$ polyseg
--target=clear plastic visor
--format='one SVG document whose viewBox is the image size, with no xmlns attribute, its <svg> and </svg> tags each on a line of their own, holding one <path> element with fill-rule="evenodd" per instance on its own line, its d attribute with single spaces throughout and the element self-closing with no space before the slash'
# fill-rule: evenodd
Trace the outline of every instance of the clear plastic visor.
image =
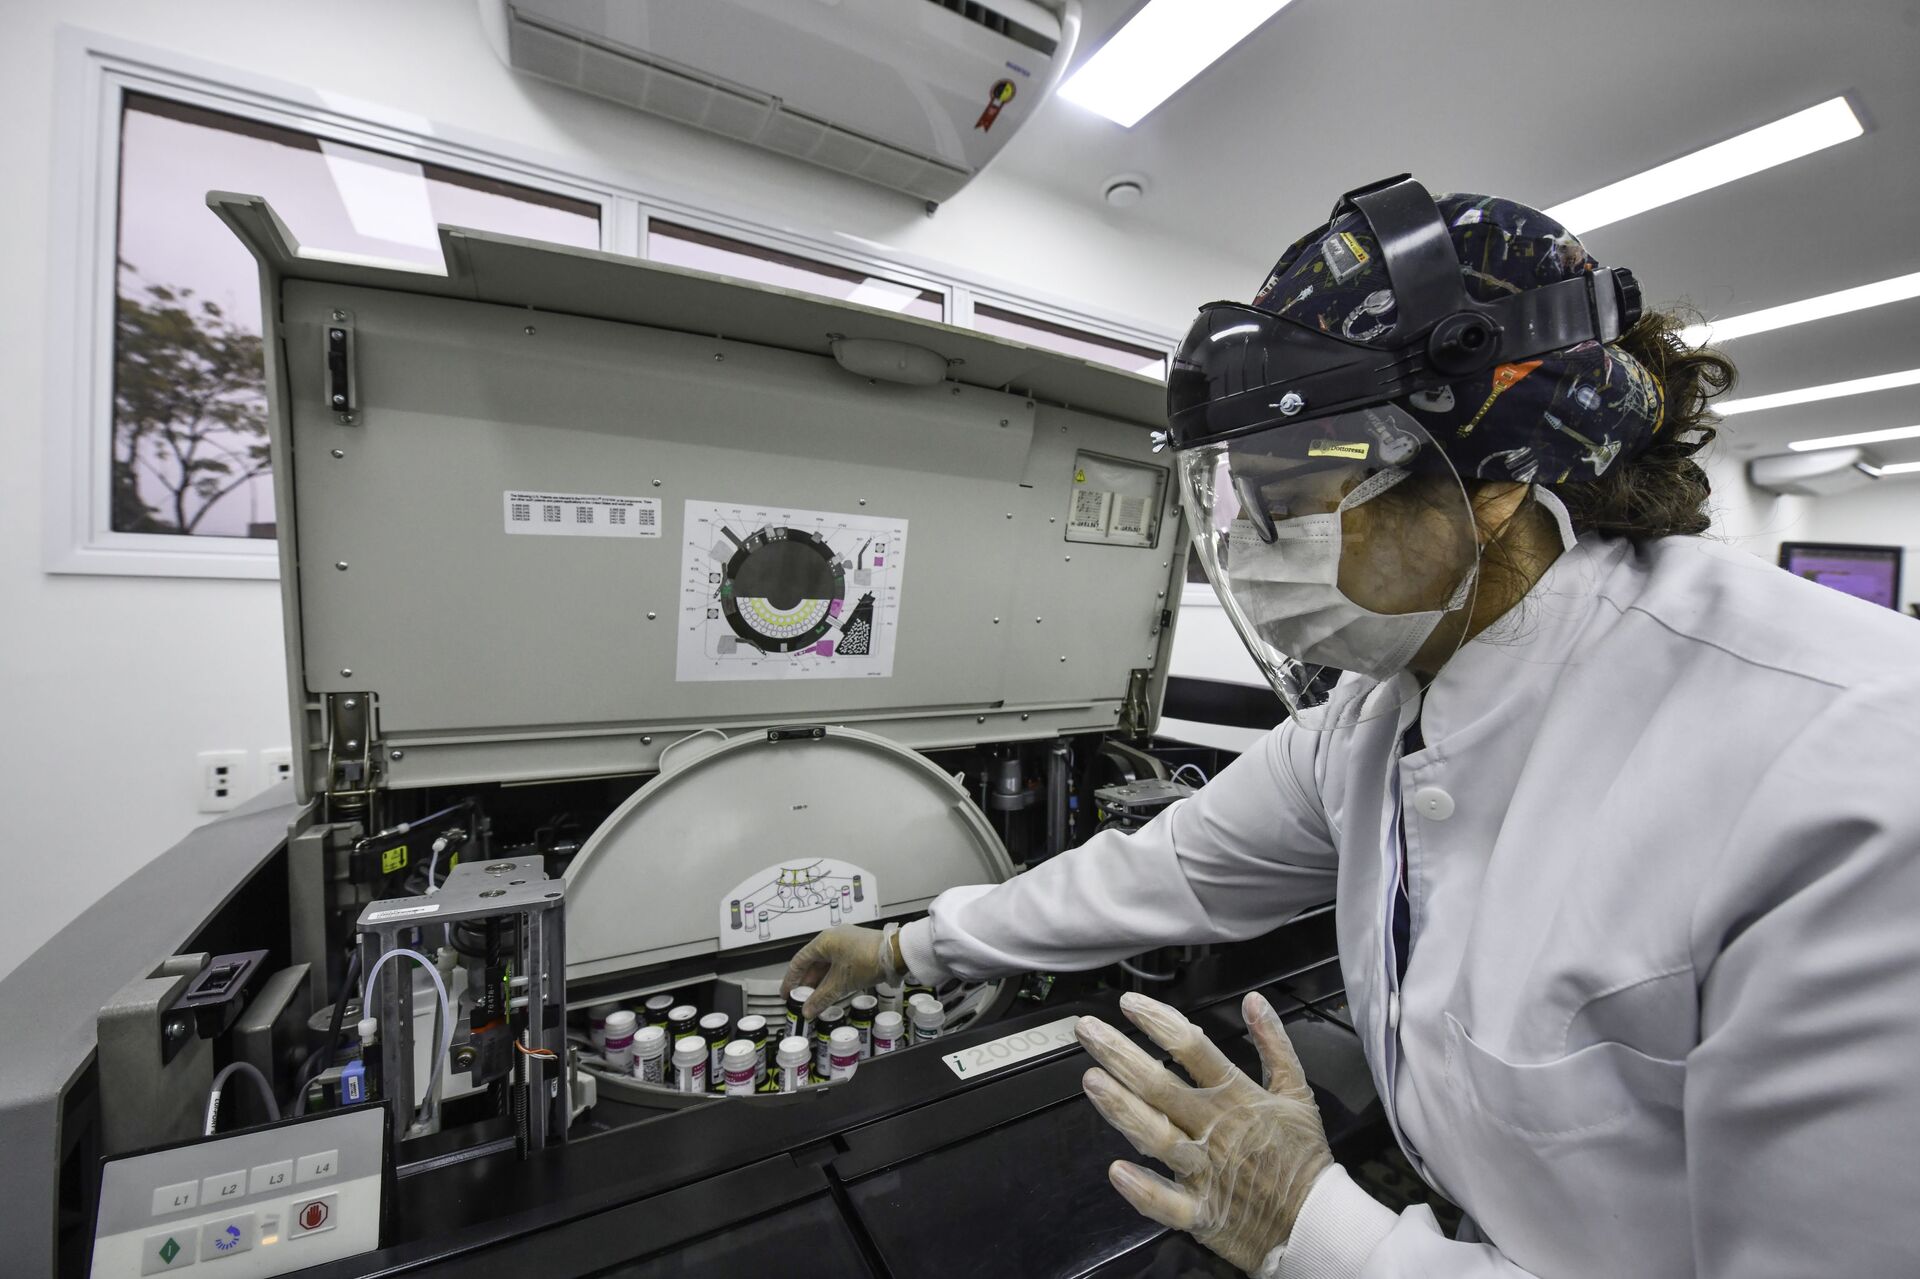
<svg viewBox="0 0 1920 1279">
<path fill-rule="evenodd" d="M 1390 406 L 1380 406 L 1181 451 L 1178 461 L 1196 551 L 1225 612 L 1274 689 L 1303 724 L 1327 727 L 1400 711 L 1460 644 L 1478 584 L 1480 549 L 1471 505 L 1461 480 L 1417 420 Z"/>
</svg>

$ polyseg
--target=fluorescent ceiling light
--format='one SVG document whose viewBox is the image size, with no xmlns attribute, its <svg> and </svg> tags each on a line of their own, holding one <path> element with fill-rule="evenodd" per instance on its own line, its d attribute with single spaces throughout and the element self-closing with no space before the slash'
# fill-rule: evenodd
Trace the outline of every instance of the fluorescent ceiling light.
<svg viewBox="0 0 1920 1279">
<path fill-rule="evenodd" d="M 1810 387 L 1774 394 L 1733 400 L 1714 407 L 1722 416 L 1788 406 L 1912 385 L 1920 385 L 1920 368 Z"/>
<path fill-rule="evenodd" d="M 1059 96 L 1130 128 L 1286 5 L 1289 0 L 1213 0 L 1202 8 L 1186 0 L 1151 0 L 1060 87 Z"/>
<path fill-rule="evenodd" d="M 1711 342 L 1722 343 L 1741 337 L 1899 301 L 1920 297 L 1920 271 L 1909 274 L 1720 320 L 1689 326 L 1681 334 L 1684 341 L 1695 347 Z"/>
<path fill-rule="evenodd" d="M 1920 425 L 1905 427 L 1893 428 L 1789 442 L 1787 446 L 1790 450 L 1803 452 L 1920 437 Z"/>
<path fill-rule="evenodd" d="M 1920 472 L 1920 461 L 1882 465 L 1877 468 L 1879 475 L 1902 474 Z"/>
<path fill-rule="evenodd" d="M 1865 131 L 1843 96 L 1835 98 L 1550 208 L 1545 212 L 1578 235 L 1860 136 Z"/>
</svg>

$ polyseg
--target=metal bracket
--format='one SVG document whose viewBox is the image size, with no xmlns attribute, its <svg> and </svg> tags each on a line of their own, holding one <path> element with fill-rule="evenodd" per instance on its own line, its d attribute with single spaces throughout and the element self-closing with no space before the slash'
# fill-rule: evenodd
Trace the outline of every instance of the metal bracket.
<svg viewBox="0 0 1920 1279">
<path fill-rule="evenodd" d="M 373 738 L 374 728 L 374 696 L 368 693 L 347 692 L 327 694 L 328 754 L 326 778 L 329 818 L 364 814 L 375 785 Z"/>
<path fill-rule="evenodd" d="M 1147 690 L 1153 672 L 1147 668 L 1135 668 L 1130 673 L 1118 729 L 1123 736 L 1134 737 L 1144 736 L 1148 729 L 1149 716 Z"/>
<path fill-rule="evenodd" d="M 328 410 L 332 412 L 337 422 L 344 425 L 359 424 L 359 408 L 355 356 L 355 333 L 352 312 L 336 309 L 331 312 L 328 322 L 322 330 L 323 352 L 323 390 Z"/>
</svg>

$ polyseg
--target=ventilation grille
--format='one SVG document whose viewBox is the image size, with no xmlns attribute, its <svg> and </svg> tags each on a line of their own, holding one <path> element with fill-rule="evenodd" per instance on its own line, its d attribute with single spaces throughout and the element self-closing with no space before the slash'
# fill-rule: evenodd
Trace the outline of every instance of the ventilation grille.
<svg viewBox="0 0 1920 1279">
<path fill-rule="evenodd" d="M 927 0 L 933 4 L 952 12 L 968 21 L 986 28 L 1024 46 L 1034 49 L 1050 58 L 1056 50 L 1058 41 L 1040 32 L 1013 21 L 983 4 L 967 0 Z"/>
<path fill-rule="evenodd" d="M 532 21 L 515 12 L 509 31 L 512 63 L 520 70 L 655 114 L 803 160 L 930 201 L 941 202 L 958 192 L 972 176 L 967 171 L 793 110 L 777 99 L 707 77 L 667 62 L 609 48 Z"/>
</svg>

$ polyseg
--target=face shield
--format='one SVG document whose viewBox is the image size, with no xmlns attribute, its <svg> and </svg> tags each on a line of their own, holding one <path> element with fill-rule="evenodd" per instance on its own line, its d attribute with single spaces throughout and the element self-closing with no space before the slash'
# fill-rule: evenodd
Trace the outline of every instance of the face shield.
<svg viewBox="0 0 1920 1279">
<path fill-rule="evenodd" d="M 1473 512 L 1464 487 L 1438 446 L 1412 416 L 1393 406 L 1378 406 L 1182 449 L 1177 460 L 1196 551 L 1232 624 L 1289 710 L 1296 714 L 1321 702 L 1343 671 L 1383 681 L 1343 720 L 1396 712 L 1425 682 L 1409 668 L 1436 670 L 1459 644 L 1478 580 L 1480 551 Z"/>
</svg>

